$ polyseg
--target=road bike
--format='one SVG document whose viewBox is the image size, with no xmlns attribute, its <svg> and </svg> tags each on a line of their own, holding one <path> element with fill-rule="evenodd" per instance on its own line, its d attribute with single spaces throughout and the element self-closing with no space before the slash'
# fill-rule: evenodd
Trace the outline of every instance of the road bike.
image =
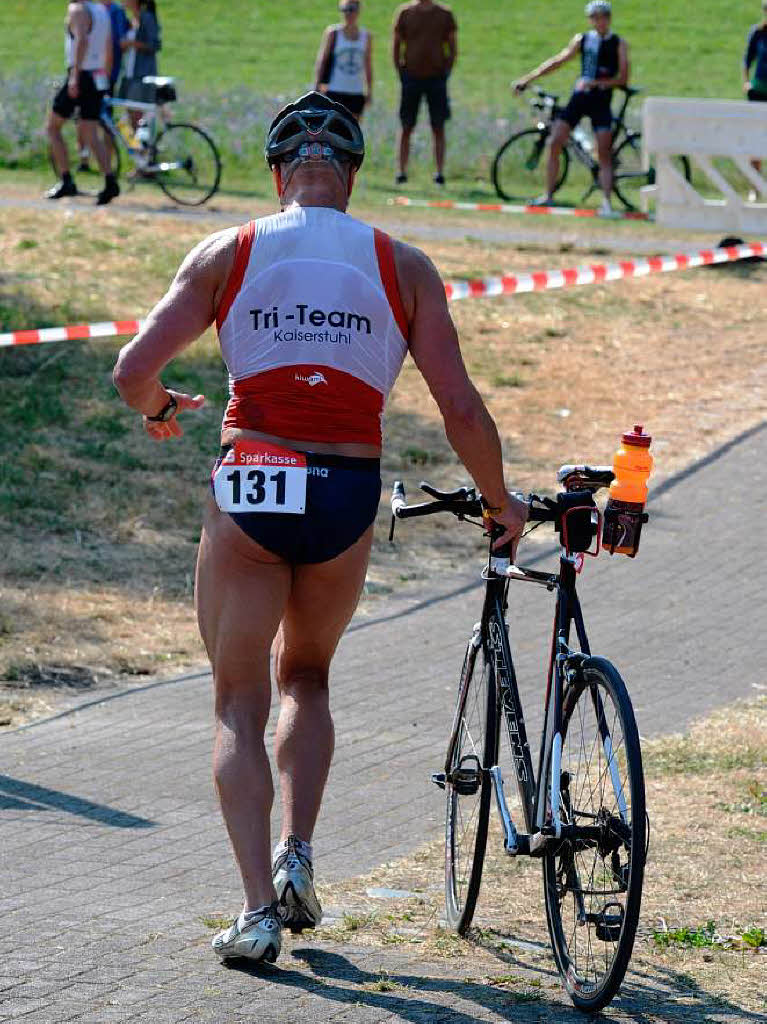
<svg viewBox="0 0 767 1024">
<path fill-rule="evenodd" d="M 169 121 L 167 107 L 177 99 L 174 78 L 147 76 L 142 81 L 140 98 L 128 95 L 115 97 L 105 96 L 99 120 L 106 140 L 110 142 L 112 172 L 119 178 L 125 164 L 131 166 L 127 176 L 132 185 L 143 180 L 158 185 L 167 196 L 180 205 L 197 206 L 206 203 L 218 190 L 222 168 L 220 156 L 214 142 L 206 132 L 192 124 Z M 135 129 L 127 116 L 119 116 L 133 111 L 141 115 Z M 83 190 L 83 194 L 90 195 L 91 191 Z"/>
<path fill-rule="evenodd" d="M 401 482 L 393 486 L 391 538 L 396 520 L 445 513 L 482 526 L 490 540 L 482 614 L 469 639 L 459 681 L 457 702 L 443 769 L 431 778 L 446 794 L 446 918 L 461 935 L 469 931 L 480 891 L 492 796 L 499 812 L 505 852 L 511 857 L 528 856 L 541 859 L 548 931 L 556 963 L 570 998 L 577 1007 L 590 1013 L 607 1005 L 620 987 L 630 958 L 638 924 L 649 829 L 639 736 L 627 688 L 614 664 L 591 652 L 575 583 L 588 554 L 599 554 L 601 517 L 593 495 L 614 480 L 612 468 L 563 465 L 557 475 L 563 490 L 555 500 L 528 494 L 530 528 L 552 522 L 561 541 L 558 572 L 546 572 L 511 564 L 509 548 L 492 549 L 502 530 L 483 517 L 481 496 L 470 486 L 442 493 L 424 481 L 420 486 L 433 500 L 408 506 Z M 511 650 L 507 614 L 510 583 L 534 583 L 555 594 L 554 626 L 546 681 L 544 722 L 536 767 L 533 763 Z M 515 822 L 506 799 L 500 754 L 512 764 L 521 805 L 522 824 Z M 573 627 L 578 646 L 570 644 Z"/>
<path fill-rule="evenodd" d="M 523 199 L 528 202 L 532 196 L 539 194 L 543 185 L 547 156 L 546 148 L 553 123 L 564 113 L 557 96 L 536 88 L 537 99 L 529 101 L 535 117 L 535 126 L 513 133 L 497 151 L 492 164 L 492 181 L 498 195 L 504 200 Z M 642 162 L 641 131 L 627 127 L 626 114 L 629 103 L 641 90 L 624 86 L 621 90 L 623 97 L 618 112 L 614 117 L 612 132 L 613 192 L 626 209 L 634 210 L 636 189 L 655 182 L 654 168 L 645 169 Z M 585 202 L 594 191 L 599 189 L 599 166 L 592 139 L 579 124 L 572 132 L 559 157 L 559 167 L 553 192 L 558 192 L 566 180 L 572 160 L 581 164 L 588 172 L 588 184 L 580 202 Z M 676 159 L 686 180 L 691 180 L 690 161 L 683 155 Z"/>
</svg>

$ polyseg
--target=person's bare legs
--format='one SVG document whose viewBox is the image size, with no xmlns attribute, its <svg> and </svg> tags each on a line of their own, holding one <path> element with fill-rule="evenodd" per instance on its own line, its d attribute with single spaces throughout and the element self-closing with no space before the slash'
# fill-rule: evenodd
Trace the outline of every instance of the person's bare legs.
<svg viewBox="0 0 767 1024">
<path fill-rule="evenodd" d="M 88 148 L 95 156 L 102 173 L 106 176 L 111 172 L 111 157 L 99 130 L 100 122 L 96 120 L 81 120 L 82 132 L 82 136 Z"/>
<path fill-rule="evenodd" d="M 410 149 L 410 143 L 413 127 L 403 125 L 400 132 L 399 147 L 399 174 L 406 175 L 409 161 Z"/>
<path fill-rule="evenodd" d="M 211 661 L 214 676 L 216 728 L 214 752 L 214 776 L 224 818 L 243 881 L 246 912 L 270 903 L 276 898 L 272 882 L 270 828 L 273 785 L 264 739 L 270 704 L 270 649 L 291 590 L 291 567 L 253 542 L 209 497 L 198 557 L 196 591 L 197 613 L 201 634 Z"/>
<path fill-rule="evenodd" d="M 444 124 L 438 127 L 432 126 L 434 158 L 436 166 L 436 171 L 438 175 L 442 176 L 444 172 L 444 167 L 446 147 L 446 138 L 445 127 Z"/>
<path fill-rule="evenodd" d="M 70 169 L 68 150 L 63 138 L 62 129 L 65 120 L 53 111 L 49 111 L 46 124 L 46 131 L 55 167 L 60 176 L 69 173 Z"/>
<path fill-rule="evenodd" d="M 338 643 L 357 605 L 364 583 L 373 534 L 372 525 L 358 542 L 335 559 L 322 563 L 295 567 L 292 588 L 275 644 L 275 672 L 280 694 L 280 708 L 275 747 L 282 803 L 282 840 L 292 834 L 310 843 L 320 806 L 334 749 L 334 730 L 329 704 L 328 676 L 330 663 Z"/>
<path fill-rule="evenodd" d="M 608 130 L 600 130 L 595 132 L 597 145 L 599 168 L 599 182 L 605 198 L 609 204 L 611 198 L 613 183 L 612 140 L 612 132 Z"/>
<path fill-rule="evenodd" d="M 571 129 L 568 123 L 560 119 L 555 122 L 551 133 L 546 173 L 546 200 L 551 201 L 555 191 L 560 169 L 560 155 L 570 136 Z"/>
</svg>

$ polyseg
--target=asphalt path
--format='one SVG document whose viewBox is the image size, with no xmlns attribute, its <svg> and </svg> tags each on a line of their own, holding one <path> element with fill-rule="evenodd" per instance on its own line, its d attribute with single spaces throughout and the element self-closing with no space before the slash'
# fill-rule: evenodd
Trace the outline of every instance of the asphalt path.
<svg viewBox="0 0 767 1024">
<path fill-rule="evenodd" d="M 513 1019 L 504 1011 L 458 1009 L 458 993 L 436 981 L 424 1006 L 406 1010 L 384 999 L 353 1003 L 312 980 L 311 953 L 297 972 L 295 961 L 278 978 L 225 980 L 208 950 L 202 916 L 237 911 L 239 884 L 217 808 L 209 767 L 212 733 L 210 676 L 203 671 L 106 699 L 0 737 L 3 896 L 0 900 L 0 1021 L 26 1014 L 45 1021 L 294 1020 L 308 1012 L 317 1020 L 442 1020 L 456 1024 Z M 614 660 L 629 685 L 643 737 L 684 729 L 698 715 L 764 688 L 764 617 L 759 556 L 764 550 L 764 495 L 767 491 L 767 424 L 762 424 L 655 489 L 638 559 L 603 556 L 587 563 L 580 589 L 593 650 Z M 317 869 L 325 880 L 356 876 L 441 834 L 444 798 L 427 780 L 440 767 L 464 644 L 481 604 L 481 583 L 475 566 L 465 576 L 433 578 L 419 600 L 393 600 L 376 617 L 356 619 L 340 645 L 331 679 L 338 746 L 315 842 Z M 531 739 L 538 735 L 553 600 L 544 589 L 520 583 L 511 597 L 511 631 Z M 352 976 L 370 979 L 371 952 L 342 952 Z M 375 963 L 405 969 L 394 954 Z M 537 564 L 554 564 L 554 558 L 538 548 Z"/>
</svg>

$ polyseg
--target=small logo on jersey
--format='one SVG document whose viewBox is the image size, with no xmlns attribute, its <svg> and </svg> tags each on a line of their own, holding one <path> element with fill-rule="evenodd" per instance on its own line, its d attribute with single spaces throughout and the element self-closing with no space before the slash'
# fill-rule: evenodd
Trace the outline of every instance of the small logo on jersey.
<svg viewBox="0 0 767 1024">
<path fill-rule="evenodd" d="M 307 383 L 312 387 L 319 384 L 329 385 L 327 381 L 322 373 L 318 371 L 314 371 L 313 373 L 307 376 L 296 373 L 294 380 Z"/>
</svg>

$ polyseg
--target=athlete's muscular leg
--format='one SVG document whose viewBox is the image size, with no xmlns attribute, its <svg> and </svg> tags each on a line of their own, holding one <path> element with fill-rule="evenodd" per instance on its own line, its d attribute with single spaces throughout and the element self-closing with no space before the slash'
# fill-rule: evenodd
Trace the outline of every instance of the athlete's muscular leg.
<svg viewBox="0 0 767 1024">
<path fill-rule="evenodd" d="M 59 174 L 62 175 L 70 171 L 68 152 L 62 133 L 62 127 L 65 120 L 51 110 L 47 116 L 46 131 L 48 137 L 54 163 Z"/>
<path fill-rule="evenodd" d="M 437 173 L 442 174 L 444 169 L 445 154 L 446 148 L 446 136 L 444 123 L 437 127 L 432 127 L 434 156 Z"/>
<path fill-rule="evenodd" d="M 406 174 L 408 166 L 410 151 L 410 141 L 413 130 L 413 126 L 403 126 L 401 128 L 399 144 L 399 170 L 401 174 Z"/>
<path fill-rule="evenodd" d="M 110 173 L 111 167 L 111 153 L 102 136 L 99 130 L 100 126 L 100 122 L 95 120 L 81 120 L 82 134 L 90 151 L 95 155 L 98 164 L 102 172 L 105 176 Z"/>
<path fill-rule="evenodd" d="M 566 121 L 559 119 L 553 125 L 551 134 L 546 173 L 546 194 L 549 199 L 553 197 L 559 173 L 560 155 L 570 136 L 571 130 L 570 126 Z"/>
<path fill-rule="evenodd" d="M 613 183 L 612 144 L 612 132 L 607 129 L 595 132 L 597 144 L 599 167 L 599 182 L 605 197 L 610 201 Z"/>
<path fill-rule="evenodd" d="M 310 842 L 319 810 L 333 752 L 334 733 L 329 704 L 328 676 L 330 663 L 338 642 L 356 607 L 364 583 L 373 533 L 372 525 L 357 543 L 332 561 L 295 567 L 293 585 L 275 645 L 275 671 L 281 702 L 276 739 L 276 754 L 283 808 L 282 839 L 292 833 Z"/>
<path fill-rule="evenodd" d="M 200 630 L 212 664 L 215 687 L 216 734 L 214 752 L 214 775 L 222 810 L 245 889 L 247 911 L 271 902 L 275 897 L 271 873 L 270 812 L 273 800 L 273 783 L 263 738 L 270 707 L 270 649 L 291 589 L 291 567 L 257 545 L 209 498 L 198 557 L 196 599 Z"/>
</svg>

